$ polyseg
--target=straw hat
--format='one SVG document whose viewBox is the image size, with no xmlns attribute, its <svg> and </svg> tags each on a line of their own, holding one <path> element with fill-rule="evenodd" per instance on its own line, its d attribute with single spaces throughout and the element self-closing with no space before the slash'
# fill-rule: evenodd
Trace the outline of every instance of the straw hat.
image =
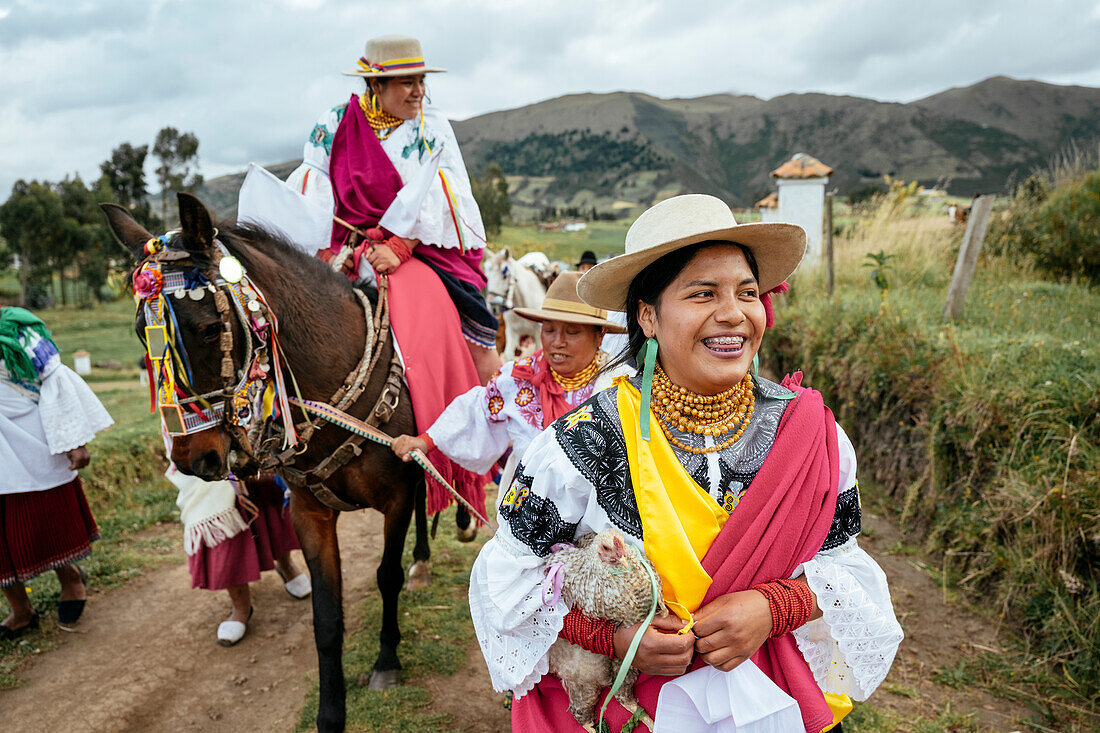
<svg viewBox="0 0 1100 733">
<path fill-rule="evenodd" d="M 577 284 L 581 277 L 580 273 L 566 272 L 558 276 L 550 286 L 539 309 L 527 308 L 514 308 L 515 313 L 529 320 L 540 322 L 545 321 L 555 321 L 597 326 L 610 333 L 625 333 L 625 328 L 608 320 L 606 310 L 585 304 L 577 294 Z"/>
<path fill-rule="evenodd" d="M 689 245 L 710 240 L 731 242 L 745 246 L 754 254 L 759 270 L 759 289 L 762 294 L 778 286 L 794 272 L 803 257 L 806 245 L 805 231 L 799 226 L 787 223 L 756 223 L 738 224 L 728 206 L 718 198 L 702 194 L 688 194 L 667 199 L 646 210 L 631 226 L 626 236 L 624 253 L 597 265 L 584 274 L 577 287 L 581 299 L 594 307 L 616 310 L 623 308 L 630 283 L 646 267 L 664 255 Z"/>
<path fill-rule="evenodd" d="M 366 44 L 365 55 L 358 60 L 358 69 L 348 72 L 341 72 L 345 75 L 376 78 L 445 72 L 445 69 L 426 66 L 420 42 L 414 38 L 404 36 L 388 35 L 370 39 Z"/>
</svg>

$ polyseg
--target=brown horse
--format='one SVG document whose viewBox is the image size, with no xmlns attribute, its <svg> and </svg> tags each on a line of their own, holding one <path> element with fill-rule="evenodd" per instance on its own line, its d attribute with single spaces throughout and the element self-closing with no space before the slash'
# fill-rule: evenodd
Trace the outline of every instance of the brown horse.
<svg viewBox="0 0 1100 733">
<path fill-rule="evenodd" d="M 366 336 L 363 307 L 346 279 L 269 231 L 253 226 L 223 226 L 215 231 L 206 208 L 193 196 L 178 194 L 181 229 L 165 246 L 177 259 L 164 261 L 164 271 L 198 269 L 211 273 L 216 238 L 243 265 L 249 279 L 262 292 L 279 325 L 288 383 L 292 372 L 303 398 L 323 402 L 333 395 L 362 358 Z M 383 602 L 379 652 L 371 678 L 371 689 L 394 687 L 399 679 L 398 595 L 405 581 L 400 559 L 414 506 L 417 517 L 414 573 L 426 567 L 429 551 L 424 513 L 425 492 L 423 471 L 411 463 L 402 463 L 387 447 L 367 442 L 360 453 L 324 483 L 342 501 L 374 508 L 384 514 L 384 551 L 376 576 Z M 345 684 L 342 663 L 343 620 L 341 570 L 336 528 L 339 512 L 320 502 L 309 489 L 291 482 L 290 511 L 313 582 L 314 632 L 319 664 L 320 696 L 317 724 L 319 731 L 341 731 L 345 723 Z M 221 335 L 226 323 L 210 296 L 196 300 L 186 297 L 172 300 L 180 336 L 192 370 L 192 388 L 196 394 L 220 391 L 224 387 Z M 242 448 L 223 424 L 173 439 L 171 458 L 180 471 L 208 480 L 224 478 L 230 470 L 231 453 Z M 143 247 L 152 237 L 120 206 L 102 205 L 114 233 L 140 263 L 146 256 Z M 346 412 L 364 421 L 383 390 L 393 349 L 392 337 L 380 345 L 383 351 L 362 395 Z M 294 458 L 294 466 L 311 467 L 333 453 L 349 434 L 330 424 L 314 432 L 305 451 Z M 416 433 L 407 387 L 402 387 L 395 413 L 380 428 L 392 435 Z M 249 334 L 237 318 L 228 318 L 233 330 L 231 355 L 236 376 L 244 374 Z M 144 330 L 144 315 L 139 314 L 135 327 L 140 337 Z M 377 292 L 367 295 L 376 304 Z"/>
</svg>

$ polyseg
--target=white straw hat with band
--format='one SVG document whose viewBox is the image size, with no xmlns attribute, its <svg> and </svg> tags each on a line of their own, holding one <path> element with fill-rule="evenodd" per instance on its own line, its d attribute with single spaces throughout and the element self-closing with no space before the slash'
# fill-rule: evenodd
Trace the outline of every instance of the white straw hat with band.
<svg viewBox="0 0 1100 733">
<path fill-rule="evenodd" d="M 439 73 L 447 71 L 441 68 L 431 67 L 426 64 L 420 42 L 414 38 L 404 36 L 388 35 L 370 39 L 366 44 L 365 55 L 358 60 L 356 70 L 342 73 L 349 76 L 372 77 L 376 78 L 414 75 L 425 73 Z"/>
<path fill-rule="evenodd" d="M 751 251 L 758 265 L 760 293 L 765 293 L 780 285 L 793 273 L 802 259 L 806 248 L 806 232 L 797 225 L 786 223 L 737 223 L 728 205 L 716 197 L 702 194 L 688 194 L 670 198 L 646 210 L 630 227 L 626 236 L 624 253 L 598 264 L 584 274 L 577 286 L 580 297 L 594 307 L 610 310 L 623 310 L 630 282 L 646 267 L 664 255 L 690 245 L 707 241 L 729 242 L 743 245 Z"/>
<path fill-rule="evenodd" d="M 580 273 L 566 272 L 558 276 L 551 285 L 546 294 L 540 308 L 514 308 L 516 314 L 533 321 L 556 321 L 598 326 L 610 333 L 625 333 L 625 328 L 608 320 L 606 310 L 586 304 L 580 298 L 577 292 L 577 284 L 581 277 Z"/>
</svg>

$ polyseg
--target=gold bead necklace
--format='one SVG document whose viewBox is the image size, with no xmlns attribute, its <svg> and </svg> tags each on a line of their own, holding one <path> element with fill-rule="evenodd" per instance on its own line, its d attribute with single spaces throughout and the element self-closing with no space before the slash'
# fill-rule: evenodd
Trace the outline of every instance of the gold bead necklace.
<svg viewBox="0 0 1100 733">
<path fill-rule="evenodd" d="M 658 364 L 654 374 L 651 407 L 663 432 L 670 443 L 687 452 L 694 454 L 703 454 L 724 450 L 739 440 L 748 426 L 754 413 L 755 401 L 752 376 L 748 374 L 735 386 L 717 395 L 700 395 L 673 384 Z M 731 437 L 710 447 L 704 446 L 699 448 L 687 445 L 676 438 L 670 430 L 674 426 L 680 431 L 705 436 L 718 437 L 736 429 Z"/>
<path fill-rule="evenodd" d="M 387 139 L 405 120 L 380 109 L 374 109 L 367 94 L 365 93 L 359 96 L 359 104 L 369 124 L 381 140 Z M 381 134 L 384 130 L 389 130 L 385 134 Z"/>
<path fill-rule="evenodd" d="M 570 377 L 566 377 L 561 375 L 550 366 L 550 370 L 554 379 L 562 388 L 566 392 L 571 392 L 582 388 L 590 383 L 595 377 L 602 365 L 604 352 L 598 350 L 592 361 L 581 371 Z"/>
</svg>

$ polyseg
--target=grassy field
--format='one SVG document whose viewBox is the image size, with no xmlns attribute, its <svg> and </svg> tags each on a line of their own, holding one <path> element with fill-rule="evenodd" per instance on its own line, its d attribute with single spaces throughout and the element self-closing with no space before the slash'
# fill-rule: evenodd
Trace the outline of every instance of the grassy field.
<svg viewBox="0 0 1100 733">
<path fill-rule="evenodd" d="M 593 250 L 599 259 L 622 253 L 628 222 L 589 222 L 584 230 L 573 232 L 539 231 L 537 227 L 507 225 L 502 228 L 502 233 L 490 242 L 490 248 L 496 252 L 507 246 L 516 257 L 532 251 L 543 251 L 551 261 L 561 260 L 573 267 L 584 250 Z"/>
<path fill-rule="evenodd" d="M 1095 570 L 1100 551 L 1094 530 L 1100 511 L 1100 352 L 1093 337 L 1100 292 L 1084 284 L 1046 280 L 1016 258 L 983 256 L 970 287 L 962 317 L 952 324 L 942 313 L 962 230 L 944 219 L 900 214 L 885 205 L 836 241 L 836 294 L 825 295 L 822 274 L 804 268 L 777 309 L 777 325 L 765 340 L 765 359 L 776 372 L 804 369 L 807 383 L 821 390 L 858 448 L 862 474 L 884 486 L 893 514 L 909 538 L 942 560 L 947 585 L 980 602 L 1023 635 L 1014 675 L 1022 695 L 1049 702 L 1048 725 L 1057 730 L 1090 730 L 1100 709 L 1100 607 Z M 889 255 L 884 273 L 890 285 L 883 294 L 871 281 L 867 252 Z M 1004 692 L 1006 687 L 975 669 L 964 673 Z"/>
</svg>

